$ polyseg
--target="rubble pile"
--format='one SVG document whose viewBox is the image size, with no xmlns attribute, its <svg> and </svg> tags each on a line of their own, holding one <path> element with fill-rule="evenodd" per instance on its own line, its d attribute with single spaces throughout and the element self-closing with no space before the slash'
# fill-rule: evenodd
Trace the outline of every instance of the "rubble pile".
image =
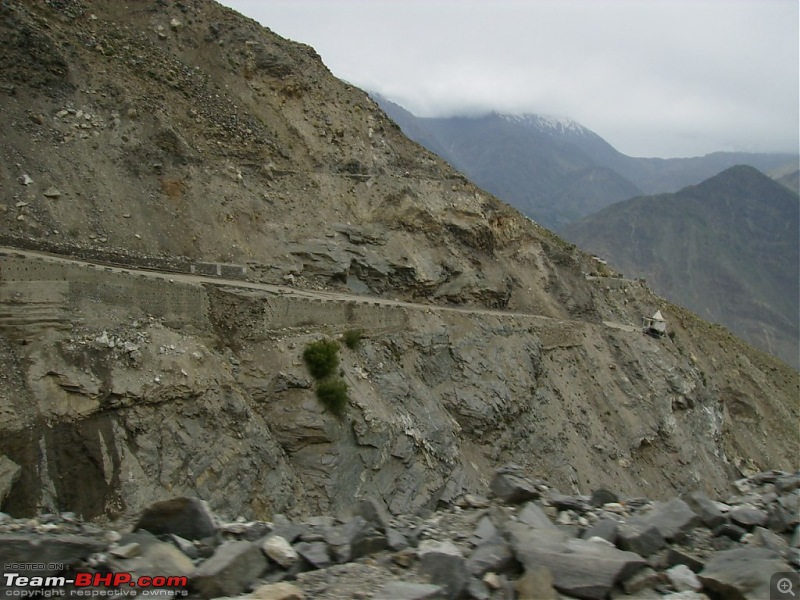
<svg viewBox="0 0 800 600">
<path fill-rule="evenodd" d="M 135 583 L 142 576 L 179 577 L 184 584 L 165 588 L 167 595 L 211 598 L 240 596 L 260 600 L 334 599 L 343 598 L 408 600 L 469 598 L 477 600 L 578 598 L 591 600 L 612 599 L 731 600 L 769 598 L 777 574 L 796 582 L 800 565 L 800 472 L 763 472 L 734 482 L 734 494 L 719 501 L 697 491 L 663 501 L 619 497 L 612 491 L 599 489 L 588 496 L 565 495 L 511 466 L 498 470 L 491 483 L 488 498 L 467 493 L 452 505 L 411 515 L 390 515 L 381 502 L 367 497 L 337 516 L 319 516 L 293 521 L 279 514 L 270 522 L 222 519 L 212 514 L 201 499 L 181 497 L 152 504 L 133 522 L 116 528 L 83 522 L 70 513 L 21 520 L 0 515 L 0 556 L 7 567 L 16 564 L 27 580 L 80 573 L 129 573 Z M 5 571 L 2 593 L 20 596 L 18 580 Z M 106 595 L 146 593 L 123 586 L 105 590 Z"/>
</svg>

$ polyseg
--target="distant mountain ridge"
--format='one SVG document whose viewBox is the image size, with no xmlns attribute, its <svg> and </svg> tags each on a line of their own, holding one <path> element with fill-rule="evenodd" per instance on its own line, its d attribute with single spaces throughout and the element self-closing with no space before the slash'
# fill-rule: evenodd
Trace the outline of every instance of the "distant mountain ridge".
<svg viewBox="0 0 800 600">
<path fill-rule="evenodd" d="M 697 185 L 687 187 L 676 193 L 634 198 L 611 206 L 563 229 L 562 235 L 570 241 L 607 259 L 628 276 L 645 277 L 654 290 L 700 314 L 703 318 L 721 323 L 752 344 L 783 359 L 798 369 L 800 336 L 798 324 L 800 279 L 797 272 L 800 261 L 800 199 L 797 194 L 750 166 L 735 166 Z"/>
<path fill-rule="evenodd" d="M 719 152 L 700 157 L 666 159 L 630 157 L 619 152 L 599 135 L 574 120 L 533 114 L 513 115 L 494 113 L 472 117 L 420 118 L 382 96 L 373 93 L 373 98 L 410 138 L 445 159 L 476 183 L 512 205 L 536 221 L 555 230 L 617 202 L 639 195 L 672 192 L 701 181 L 737 164 L 747 164 L 765 172 L 786 167 L 789 163 L 797 163 L 798 156 L 789 154 L 759 154 Z"/>
</svg>

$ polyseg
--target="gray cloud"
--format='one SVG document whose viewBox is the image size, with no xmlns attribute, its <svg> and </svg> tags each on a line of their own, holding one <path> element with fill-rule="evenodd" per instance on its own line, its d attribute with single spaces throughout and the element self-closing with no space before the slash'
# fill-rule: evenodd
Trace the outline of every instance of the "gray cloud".
<svg viewBox="0 0 800 600">
<path fill-rule="evenodd" d="M 282 36 L 314 46 L 334 74 L 363 88 L 380 92 L 420 116 L 471 114 L 488 111 L 544 113 L 570 117 L 593 129 L 626 154 L 654 156 L 687 156 L 722 150 L 798 152 L 800 89 L 800 8 L 794 0 L 251 0 L 223 0 L 225 4 L 253 18 Z"/>
</svg>

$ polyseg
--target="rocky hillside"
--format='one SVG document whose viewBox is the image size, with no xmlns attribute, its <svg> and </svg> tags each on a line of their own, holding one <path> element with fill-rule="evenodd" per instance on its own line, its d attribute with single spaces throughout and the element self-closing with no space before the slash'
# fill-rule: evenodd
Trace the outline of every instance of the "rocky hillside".
<svg viewBox="0 0 800 600">
<path fill-rule="evenodd" d="M 781 358 L 795 368 L 800 367 L 799 289 L 798 266 L 800 262 L 800 200 L 797 195 L 752 167 L 737 166 L 703 182 L 672 194 L 636 198 L 620 203 L 565 228 L 563 235 L 583 248 L 601 255 L 631 277 L 644 277 L 656 291 L 712 321 L 721 323 L 756 346 Z"/>
<path fill-rule="evenodd" d="M 510 462 L 575 494 L 601 486 L 655 498 L 698 487 L 720 494 L 744 472 L 793 467 L 798 453 L 798 373 L 629 280 L 587 277 L 600 267 L 590 258 L 477 187 L 407 138 L 365 94 L 333 78 L 312 49 L 286 40 L 209 0 L 119 2 L 108 0 L 12 0 L 0 3 L 0 212 L 0 362 L 1 509 L 15 516 L 69 510 L 85 518 L 124 516 L 173 494 L 199 496 L 215 510 L 252 518 L 332 513 L 371 493 L 396 514 L 431 509 L 486 486 L 496 465 Z M 303 357 L 308 346 L 322 337 L 340 341 L 332 380 L 315 381 Z M 654 339 L 640 332 L 641 317 L 658 309 L 668 318 L 670 336 Z M 331 411 L 318 399 L 342 400 L 342 382 L 348 387 L 343 406 Z"/>
</svg>

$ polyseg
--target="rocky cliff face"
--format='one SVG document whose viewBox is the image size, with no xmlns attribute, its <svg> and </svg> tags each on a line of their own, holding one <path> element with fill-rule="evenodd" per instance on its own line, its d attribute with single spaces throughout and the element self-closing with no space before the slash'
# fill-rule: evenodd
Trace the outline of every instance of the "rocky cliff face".
<svg viewBox="0 0 800 600">
<path fill-rule="evenodd" d="M 179 494 L 199 496 L 224 513 L 265 519 L 278 512 L 301 515 L 334 511 L 369 493 L 399 514 L 452 501 L 465 492 L 484 488 L 495 464 L 510 462 L 575 494 L 603 485 L 653 498 L 698 485 L 717 493 L 743 471 L 794 467 L 798 449 L 798 374 L 631 281 L 585 277 L 596 268 L 591 259 L 474 186 L 404 137 L 364 93 L 333 78 L 311 49 L 287 41 L 212 2 L 96 2 L 8 2 L 0 5 L 2 141 L 0 169 L 0 227 L 5 245 L 117 263 L 183 270 L 216 262 L 220 272 L 246 270 L 247 282 L 92 265 L 8 249 L 0 258 L 1 396 L 2 510 L 21 515 L 44 510 L 72 510 L 85 517 L 128 514 L 155 500 Z M 301 355 L 310 341 L 363 329 L 361 345 L 340 350 L 341 376 L 349 387 L 349 404 L 340 418 L 324 409 Z M 661 308 L 673 335 L 656 339 L 640 333 L 639 320 Z"/>
</svg>

